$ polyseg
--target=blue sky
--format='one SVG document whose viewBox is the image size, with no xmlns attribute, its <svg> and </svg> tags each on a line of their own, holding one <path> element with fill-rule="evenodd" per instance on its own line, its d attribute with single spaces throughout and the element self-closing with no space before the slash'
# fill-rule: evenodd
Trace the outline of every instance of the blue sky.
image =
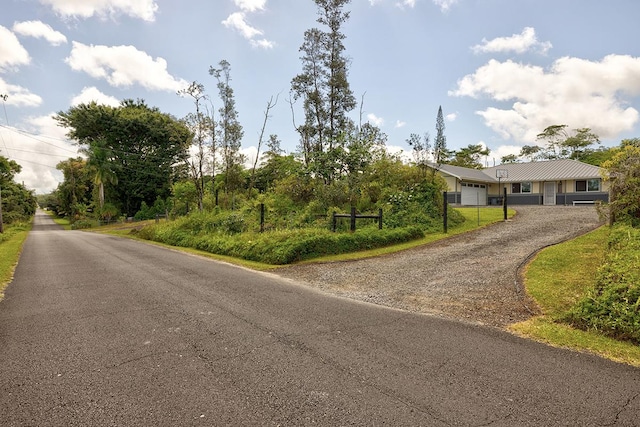
<svg viewBox="0 0 640 427">
<path fill-rule="evenodd" d="M 486 162 L 490 167 L 505 154 L 517 153 L 522 145 L 535 143 L 535 135 L 551 124 L 565 124 L 572 128 L 591 127 L 607 146 L 617 145 L 621 139 L 640 136 L 640 32 L 637 25 L 640 3 L 635 0 L 353 0 L 346 8 L 352 15 L 344 27 L 346 52 L 351 61 L 349 81 L 357 99 L 362 100 L 362 119 L 378 125 L 388 136 L 389 151 L 410 151 L 405 141 L 411 133 L 434 133 L 438 106 L 442 106 L 446 121 L 446 136 L 449 150 L 482 143 L 492 151 Z M 77 148 L 64 139 L 65 130 L 56 127 L 51 115 L 90 100 L 116 105 L 124 98 L 140 99 L 180 119 L 193 109 L 192 102 L 175 94 L 194 80 L 204 85 L 216 108 L 218 102 L 214 79 L 207 70 L 225 58 L 231 65 L 231 77 L 240 121 L 244 128 L 243 150 L 250 159 L 254 155 L 268 99 L 279 96 L 265 132 L 278 135 L 286 152 L 295 152 L 298 142 L 288 101 L 291 79 L 302 70 L 298 52 L 306 29 L 317 26 L 315 2 L 304 0 L 4 0 L 0 20 L 0 93 L 8 96 L 0 113 L 0 154 L 18 162 L 24 168 L 18 179 L 41 194 L 55 189 L 62 176 L 54 167 L 59 161 L 77 155 Z M 359 108 L 353 112 L 353 120 L 359 121 Z M 295 105 L 298 122 L 303 116 Z"/>
</svg>

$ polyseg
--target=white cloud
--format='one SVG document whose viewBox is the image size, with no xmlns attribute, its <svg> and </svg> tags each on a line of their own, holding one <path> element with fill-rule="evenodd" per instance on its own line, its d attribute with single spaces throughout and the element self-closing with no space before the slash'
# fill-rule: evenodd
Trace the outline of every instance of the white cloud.
<svg viewBox="0 0 640 427">
<path fill-rule="evenodd" d="M 27 65 L 30 61 L 30 57 L 28 52 L 20 43 L 15 34 L 5 27 L 0 25 L 0 72 L 16 69 L 19 65 Z"/>
<path fill-rule="evenodd" d="M 457 113 L 450 113 L 445 116 L 445 119 L 450 122 L 452 122 L 456 120 L 458 115 Z"/>
<path fill-rule="evenodd" d="M 27 89 L 20 86 L 10 84 L 0 77 L 0 94 L 7 95 L 6 104 L 19 107 L 36 107 L 42 104 L 43 101 L 41 97 L 32 93 Z"/>
<path fill-rule="evenodd" d="M 395 126 L 395 128 L 401 128 L 405 127 L 407 123 L 403 121 L 399 120 L 397 120 Z"/>
<path fill-rule="evenodd" d="M 42 38 L 49 42 L 51 45 L 56 46 L 67 43 L 67 38 L 61 33 L 53 29 L 51 26 L 40 21 L 25 21 L 23 22 L 15 22 L 12 28 L 14 32 L 24 36 L 28 36 L 38 38 Z"/>
<path fill-rule="evenodd" d="M 93 77 L 107 80 L 114 87 L 128 87 L 134 84 L 138 84 L 150 90 L 169 91 L 178 91 L 188 86 L 188 82 L 171 76 L 167 70 L 167 62 L 162 58 L 153 58 L 145 52 L 139 50 L 132 46 L 90 46 L 74 41 L 70 56 L 65 61 L 73 70 L 85 72 Z"/>
<path fill-rule="evenodd" d="M 548 71 L 538 66 L 515 63 L 511 61 L 501 62 L 493 60 L 458 81 L 457 89 L 448 93 L 453 96 L 468 96 L 476 98 L 485 95 L 496 101 L 514 101 L 510 109 L 490 107 L 476 113 L 485 118 L 485 124 L 504 137 L 524 142 L 535 142 L 535 136 L 548 126 L 554 124 L 565 124 L 572 128 L 589 127 L 602 138 L 612 138 L 623 132 L 631 130 L 640 118 L 639 112 L 628 104 L 628 98 L 640 94 L 640 58 L 626 55 L 608 55 L 600 62 L 568 57 L 559 58 Z"/>
<path fill-rule="evenodd" d="M 51 6 L 54 11 L 64 17 L 73 18 L 89 18 L 95 16 L 103 18 L 108 17 L 112 17 L 123 14 L 134 18 L 138 18 L 147 21 L 154 21 L 158 6 L 154 0 L 40 0 L 40 4 Z"/>
<path fill-rule="evenodd" d="M 501 145 L 496 149 L 491 152 L 492 162 L 495 161 L 496 165 L 500 163 L 502 158 L 508 155 L 514 155 L 518 156 L 521 150 L 522 146 L 510 145 Z"/>
<path fill-rule="evenodd" d="M 251 40 L 250 42 L 253 47 L 255 47 L 265 49 L 272 49 L 275 45 L 275 43 L 269 40 L 265 39 L 261 39 L 259 40 Z"/>
<path fill-rule="evenodd" d="M 539 42 L 535 33 L 535 29 L 531 27 L 527 27 L 519 34 L 515 34 L 509 37 L 503 37 L 490 40 L 483 39 L 482 44 L 471 47 L 475 54 L 484 53 L 500 53 L 513 52 L 521 54 L 531 50 L 535 50 L 545 55 L 552 46 L 551 42 Z"/>
<path fill-rule="evenodd" d="M 416 3 L 416 0 L 403 0 L 396 3 L 396 6 L 402 9 L 406 8 L 404 7 L 414 8 Z"/>
<path fill-rule="evenodd" d="M 46 115 L 33 117 L 29 117 L 26 122 L 27 125 L 34 134 L 41 136 L 57 143 L 56 145 L 63 145 L 62 151 L 66 151 L 67 155 L 72 155 L 74 151 L 78 151 L 74 148 L 69 148 L 71 143 L 67 141 L 66 136 L 67 130 L 59 126 L 57 122 L 53 118 L 57 113 L 51 113 Z M 59 142 L 65 142 L 62 144 Z"/>
<path fill-rule="evenodd" d="M 261 10 L 264 10 L 267 0 L 234 0 L 234 2 L 241 10 L 249 12 L 253 12 Z"/>
<path fill-rule="evenodd" d="M 240 154 L 244 156 L 244 162 L 243 166 L 248 170 L 252 169 L 255 161 L 258 154 L 257 147 L 255 146 L 250 146 L 248 147 L 244 147 L 240 149 Z M 258 165 L 261 165 L 260 159 L 258 159 Z"/>
<path fill-rule="evenodd" d="M 452 6 L 458 2 L 458 0 L 433 0 L 433 3 L 440 8 L 443 13 L 448 12 Z"/>
<path fill-rule="evenodd" d="M 405 148 L 399 146 L 391 145 L 386 145 L 386 150 L 390 155 L 394 155 L 399 157 L 403 162 L 408 163 L 412 162 L 413 158 L 410 151 L 409 152 L 405 151 Z"/>
<path fill-rule="evenodd" d="M 94 87 L 84 87 L 80 94 L 74 97 L 71 101 L 71 106 L 76 106 L 82 104 L 88 104 L 92 102 L 99 104 L 115 107 L 117 107 L 120 105 L 120 101 L 114 97 L 106 95 Z"/>
<path fill-rule="evenodd" d="M 77 156 L 77 148 L 64 138 L 65 131 L 53 120 L 52 113 L 48 115 L 29 118 L 25 124 L 29 129 L 25 130 L 14 127 L 0 127 L 0 136 L 4 142 L 2 155 L 14 160 L 21 165 L 22 171 L 16 175 L 16 182 L 23 182 L 27 188 L 33 189 L 39 194 L 49 193 L 54 190 L 62 179 L 62 175 L 55 167 L 60 161 Z"/>
<path fill-rule="evenodd" d="M 380 127 L 384 125 L 384 119 L 376 116 L 375 114 L 371 113 L 367 115 L 367 119 L 371 124 L 375 126 Z"/>
<path fill-rule="evenodd" d="M 250 40 L 255 37 L 263 35 L 263 32 L 253 27 L 247 23 L 245 15 L 243 12 L 237 12 L 230 15 L 226 20 L 222 21 L 222 24 L 229 28 L 237 31 L 245 38 Z"/>
<path fill-rule="evenodd" d="M 264 10 L 266 5 L 266 0 L 234 0 L 235 4 L 241 11 L 235 12 L 228 16 L 222 23 L 226 27 L 232 30 L 239 32 L 243 37 L 249 41 L 252 47 L 264 49 L 272 49 L 276 43 L 265 38 L 257 39 L 256 38 L 264 35 L 263 31 L 259 30 L 248 23 L 247 18 L 247 13 L 250 13 Z"/>
</svg>

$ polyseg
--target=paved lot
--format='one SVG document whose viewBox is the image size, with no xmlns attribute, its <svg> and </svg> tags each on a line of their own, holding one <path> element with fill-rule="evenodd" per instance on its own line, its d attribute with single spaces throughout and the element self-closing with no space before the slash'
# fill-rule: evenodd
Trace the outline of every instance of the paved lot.
<svg viewBox="0 0 640 427">
<path fill-rule="evenodd" d="M 99 234 L 54 230 L 49 218 L 38 212 L 35 227 L 26 242 L 16 273 L 0 306 L 0 426 L 169 426 L 276 425 L 505 426 L 640 426 L 640 370 L 590 356 L 547 347 L 487 327 L 401 311 L 328 295 L 288 280 L 133 241 Z"/>
<path fill-rule="evenodd" d="M 518 278 L 518 269 L 533 254 L 541 248 L 566 240 L 596 228 L 601 223 L 595 207 L 535 206 L 516 206 L 517 214 L 512 220 L 496 224 L 468 234 L 456 236 L 437 243 L 382 257 L 350 262 L 298 265 L 278 270 L 278 274 L 337 295 L 415 312 L 439 314 L 447 317 L 497 326 L 504 326 L 530 317 L 538 309 L 526 295 Z"/>
</svg>

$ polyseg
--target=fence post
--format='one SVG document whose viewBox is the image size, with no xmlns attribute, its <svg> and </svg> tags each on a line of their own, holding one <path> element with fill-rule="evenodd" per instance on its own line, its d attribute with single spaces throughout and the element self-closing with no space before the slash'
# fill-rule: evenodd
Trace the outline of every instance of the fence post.
<svg viewBox="0 0 640 427">
<path fill-rule="evenodd" d="M 443 192 L 443 224 L 444 234 L 448 234 L 448 200 L 447 191 Z"/>
<path fill-rule="evenodd" d="M 504 191 L 503 206 L 504 220 L 505 221 L 507 221 L 508 217 L 507 212 L 508 208 L 507 203 L 507 189 L 505 186 Z"/>
<path fill-rule="evenodd" d="M 337 224 L 336 212 L 334 211 L 333 210 L 332 217 L 332 232 L 336 232 Z"/>
<path fill-rule="evenodd" d="M 355 207 L 351 207 L 351 221 L 350 230 L 351 232 L 355 232 L 356 230 L 356 209 Z"/>
<path fill-rule="evenodd" d="M 383 226 L 383 210 L 381 209 L 379 209 L 379 214 L 378 219 L 379 225 L 378 223 L 379 229 L 380 230 L 382 230 Z"/>
<path fill-rule="evenodd" d="M 265 212 L 265 207 L 264 203 L 261 203 L 260 208 L 260 231 L 261 233 L 264 232 L 264 228 Z"/>
</svg>

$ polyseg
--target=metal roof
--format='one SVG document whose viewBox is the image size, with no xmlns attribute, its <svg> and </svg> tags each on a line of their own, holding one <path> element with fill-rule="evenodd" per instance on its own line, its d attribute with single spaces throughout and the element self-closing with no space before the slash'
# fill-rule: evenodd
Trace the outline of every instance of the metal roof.
<svg viewBox="0 0 640 427">
<path fill-rule="evenodd" d="M 474 169 L 450 165 L 444 164 L 439 166 L 438 170 L 459 179 L 461 181 L 493 182 L 493 181 L 497 182 L 497 179 L 493 178 L 482 170 L 478 169 Z"/>
<path fill-rule="evenodd" d="M 602 178 L 602 168 L 570 159 L 561 159 L 559 160 L 545 161 L 526 163 L 516 163 L 504 164 L 490 168 L 485 169 L 484 172 L 492 177 L 496 177 L 496 170 L 506 170 L 508 174 L 507 178 L 501 178 L 502 182 L 544 181 L 553 181 L 583 179 Z"/>
<path fill-rule="evenodd" d="M 440 165 L 438 169 L 442 172 L 457 178 L 463 181 L 474 181 L 490 183 L 498 181 L 496 170 L 505 170 L 509 176 L 500 178 L 500 182 L 555 181 L 568 180 L 601 178 L 603 169 L 599 167 L 569 159 L 556 160 L 524 163 L 509 163 L 481 170 L 448 165 Z"/>
</svg>

